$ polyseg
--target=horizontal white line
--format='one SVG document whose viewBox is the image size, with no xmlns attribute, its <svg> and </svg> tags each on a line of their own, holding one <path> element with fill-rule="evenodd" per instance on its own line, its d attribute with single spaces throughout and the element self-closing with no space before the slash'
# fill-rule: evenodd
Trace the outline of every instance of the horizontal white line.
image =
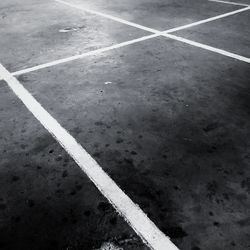
<svg viewBox="0 0 250 250">
<path fill-rule="evenodd" d="M 217 20 L 223 18 L 240 13 L 246 11 L 250 9 L 250 6 L 243 8 L 230 12 L 226 13 L 213 17 L 202 20 L 192 23 L 178 27 L 170 29 L 165 31 L 165 33 L 170 33 L 185 29 L 202 24 Z"/>
<path fill-rule="evenodd" d="M 12 73 L 13 76 L 15 76 L 31 72 L 46 68 L 64 63 L 72 61 L 83 58 L 89 56 L 98 54 L 115 49 L 127 46 L 133 44 L 149 39 L 159 36 L 163 33 L 159 32 L 154 34 L 153 34 L 128 41 L 117 44 L 103 48 L 102 48 L 88 52 L 82 54 L 69 57 L 57 60 L 47 63 L 42 64 L 32 67 L 17 71 Z"/>
<path fill-rule="evenodd" d="M 209 0 L 207 1 L 222 3 L 233 5 L 242 6 L 250 6 L 247 4 L 241 3 L 228 1 L 216 0 Z"/>
<path fill-rule="evenodd" d="M 18 80 L 14 77 L 0 64 L 0 75 L 12 90 L 28 109 L 68 153 L 92 181 L 100 191 L 109 201 L 117 211 L 129 224 L 142 239 L 151 249 L 160 250 L 177 250 L 178 248 L 172 243 L 168 237 L 164 235 L 146 215 L 117 185 L 103 170 L 98 164 L 74 138 L 70 135 L 68 131 L 63 128 L 41 105 Z"/>
<path fill-rule="evenodd" d="M 177 36 L 170 34 L 164 34 L 163 36 L 179 41 L 190 45 L 204 49 L 210 51 L 226 56 L 232 58 L 248 63 L 250 63 L 250 58 L 249 58 L 236 54 L 220 49 L 207 45 L 203 44 L 190 40 Z"/>
</svg>

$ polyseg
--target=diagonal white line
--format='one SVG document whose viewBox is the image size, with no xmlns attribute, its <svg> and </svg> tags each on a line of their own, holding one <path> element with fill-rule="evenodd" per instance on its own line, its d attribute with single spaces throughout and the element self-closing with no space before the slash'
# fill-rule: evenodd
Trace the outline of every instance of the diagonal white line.
<svg viewBox="0 0 250 250">
<path fill-rule="evenodd" d="M 72 136 L 58 123 L 56 119 L 52 117 L 18 80 L 0 64 L 0 75 L 6 82 L 10 88 L 23 103 L 26 107 L 47 130 L 68 153 L 92 181 L 103 195 L 106 197 L 116 210 L 128 223 L 150 248 L 156 250 L 178 250 L 178 248 L 172 243 L 168 237 L 164 235 L 146 215 L 117 185 L 103 170 L 98 164 Z"/>
<path fill-rule="evenodd" d="M 68 1 L 58 0 L 53 0 L 59 3 L 63 4 L 76 9 L 82 10 L 86 12 L 88 12 L 92 14 L 104 17 L 121 23 L 137 28 L 153 33 L 159 32 L 158 30 L 151 28 L 138 24 L 128 21 L 125 20 L 111 15 L 102 13 L 98 11 L 92 10 L 84 7 L 80 5 L 75 4 L 67 2 Z"/>
<path fill-rule="evenodd" d="M 215 53 L 219 54 L 235 59 L 248 63 L 250 63 L 250 58 L 249 58 L 236 54 L 220 49 L 207 45 L 190 40 L 177 36 L 170 34 L 165 34 L 162 36 L 169 38 L 185 43 L 190 45 L 204 49 Z"/>
<path fill-rule="evenodd" d="M 88 52 L 81 54 L 56 60 L 51 62 L 42 64 L 32 67 L 17 71 L 12 73 L 13 76 L 15 76 L 31 72 L 46 68 L 64 63 L 72 61 L 83 58 L 88 56 L 95 55 L 108 51 L 119 48 L 127 46 L 133 44 L 156 37 L 160 36 L 162 33 L 160 32 L 145 36 L 135 39 L 117 44 L 103 48 L 102 48 Z"/>
<path fill-rule="evenodd" d="M 228 1 L 216 0 L 209 0 L 207 1 L 222 3 L 233 5 L 242 6 L 250 6 L 249 4 L 245 4 L 241 3 Z"/>
<path fill-rule="evenodd" d="M 174 32 L 185 29 L 202 24 L 217 20 L 223 18 L 240 13 L 246 11 L 250 9 L 250 6 L 246 6 L 248 7 L 243 8 L 230 12 L 213 17 L 206 19 L 202 20 L 192 23 L 178 27 L 166 30 L 165 33 L 169 33 Z"/>
</svg>

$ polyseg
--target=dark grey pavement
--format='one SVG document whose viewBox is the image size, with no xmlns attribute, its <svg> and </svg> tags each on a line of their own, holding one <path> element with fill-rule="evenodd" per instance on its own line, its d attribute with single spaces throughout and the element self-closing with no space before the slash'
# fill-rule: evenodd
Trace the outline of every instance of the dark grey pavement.
<svg viewBox="0 0 250 250">
<path fill-rule="evenodd" d="M 26 109 L 11 91 L 1 81 L 0 90 L 0 97 L 1 135 L 0 139 L 1 151 L 0 200 L 0 249 L 36 249 L 98 249 L 106 242 L 113 242 L 121 246 L 125 244 L 127 249 L 147 249 L 133 231 L 114 210 L 109 203 L 100 193 L 76 164 L 53 138 Z"/>
<path fill-rule="evenodd" d="M 57 67 L 51 72 L 44 70 L 19 77 L 19 79 L 39 101 L 87 150 L 100 164 L 104 169 L 149 216 L 166 234 L 171 236 L 181 249 L 190 249 L 195 246 L 205 249 L 233 249 L 232 242 L 238 242 L 237 249 L 246 249 L 249 243 L 249 225 L 240 226 L 240 221 L 248 220 L 249 192 L 247 187 L 249 172 L 249 101 L 249 81 L 250 74 L 248 65 L 228 58 L 163 38 L 159 38 L 149 41 L 75 62 L 71 64 Z"/>
<path fill-rule="evenodd" d="M 121 48 L 16 77 L 58 122 L 69 131 L 121 188 L 181 250 L 245 250 L 250 248 L 250 67 L 247 63 L 163 37 L 159 37 Z M 8 88 L 5 82 L 1 80 L 0 87 L 0 249 L 85 249 L 108 249 L 101 246 L 106 242 L 112 242 L 123 250 L 147 249 L 140 239 L 115 211 L 87 177 L 60 146 L 29 112 Z M 0 48 L 0 61 L 8 70 L 13 71 L 144 36 L 150 33 L 63 6 L 52 1 L 27 1 L 23 4 L 13 0 L 11 4 L 5 0 L 0 5 Z M 241 8 L 237 6 L 199 0 L 181 1 L 100 1 L 84 1 L 86 6 L 150 27 L 164 30 Z M 245 56 L 249 56 L 249 35 L 248 24 L 250 11 L 174 33 L 186 38 Z M 59 30 L 74 29 L 64 33 Z"/>
</svg>

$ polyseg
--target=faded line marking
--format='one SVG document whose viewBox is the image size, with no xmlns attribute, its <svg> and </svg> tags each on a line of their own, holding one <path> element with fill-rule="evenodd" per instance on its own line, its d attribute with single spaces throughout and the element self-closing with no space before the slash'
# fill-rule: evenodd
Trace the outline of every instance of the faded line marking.
<svg viewBox="0 0 250 250">
<path fill-rule="evenodd" d="M 177 36 L 170 34 L 166 34 L 162 36 L 164 36 L 181 42 L 197 47 L 210 51 L 235 59 L 248 63 L 250 63 L 250 58 L 249 58 L 236 54 L 220 49 L 207 45 L 203 44 L 190 40 Z"/>
<path fill-rule="evenodd" d="M 225 1 L 221 0 L 209 0 L 207 1 L 222 3 L 233 5 L 242 6 L 250 6 L 249 4 L 240 3 L 236 2 Z"/>
<path fill-rule="evenodd" d="M 0 75 L 6 82 L 10 88 L 23 103 L 26 107 L 47 130 L 68 153 L 92 181 L 104 196 L 106 197 L 116 210 L 128 223 L 141 238 L 151 249 L 160 250 L 179 250 L 170 240 L 167 236 L 163 234 L 138 206 L 132 201 L 102 169 L 98 164 L 74 138 L 54 119 L 16 78 L 0 64 Z"/>
<path fill-rule="evenodd" d="M 230 12 L 222 14 L 217 16 L 202 20 L 192 23 L 178 27 L 170 29 L 165 31 L 165 33 L 169 33 L 174 32 L 185 29 L 202 24 L 217 20 L 223 18 L 240 13 L 246 11 L 250 9 L 250 6 L 246 6 L 248 7 L 243 8 Z"/>
</svg>

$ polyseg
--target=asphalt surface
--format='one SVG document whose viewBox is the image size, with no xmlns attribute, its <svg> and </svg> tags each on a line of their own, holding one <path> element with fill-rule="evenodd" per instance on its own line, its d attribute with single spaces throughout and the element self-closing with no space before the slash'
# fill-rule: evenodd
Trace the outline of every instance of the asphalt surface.
<svg viewBox="0 0 250 250">
<path fill-rule="evenodd" d="M 163 37 L 158 37 L 111 51 L 18 76 L 19 80 L 54 118 L 69 131 L 121 188 L 180 249 L 195 250 L 243 250 L 250 249 L 250 104 L 250 67 L 247 63 Z M 135 250 L 148 248 L 95 187 L 70 157 L 23 105 L 7 86 L 5 82 L 0 81 L 0 130 L 0 249 L 105 249 L 105 243 L 113 243 L 115 249 Z M 0 3 L 0 62 L 11 72 L 29 67 L 151 34 L 101 17 L 82 12 L 48 0 L 42 2 L 31 0 L 22 2 L 15 0 L 9 1 L 5 0 Z M 240 6 L 198 0 L 182 1 L 86 1 L 74 0 L 78 4 L 83 2 L 88 7 L 159 30 L 164 30 L 239 9 Z M 248 27 L 250 11 L 173 33 L 186 38 L 248 57 L 250 44 Z"/>
</svg>

